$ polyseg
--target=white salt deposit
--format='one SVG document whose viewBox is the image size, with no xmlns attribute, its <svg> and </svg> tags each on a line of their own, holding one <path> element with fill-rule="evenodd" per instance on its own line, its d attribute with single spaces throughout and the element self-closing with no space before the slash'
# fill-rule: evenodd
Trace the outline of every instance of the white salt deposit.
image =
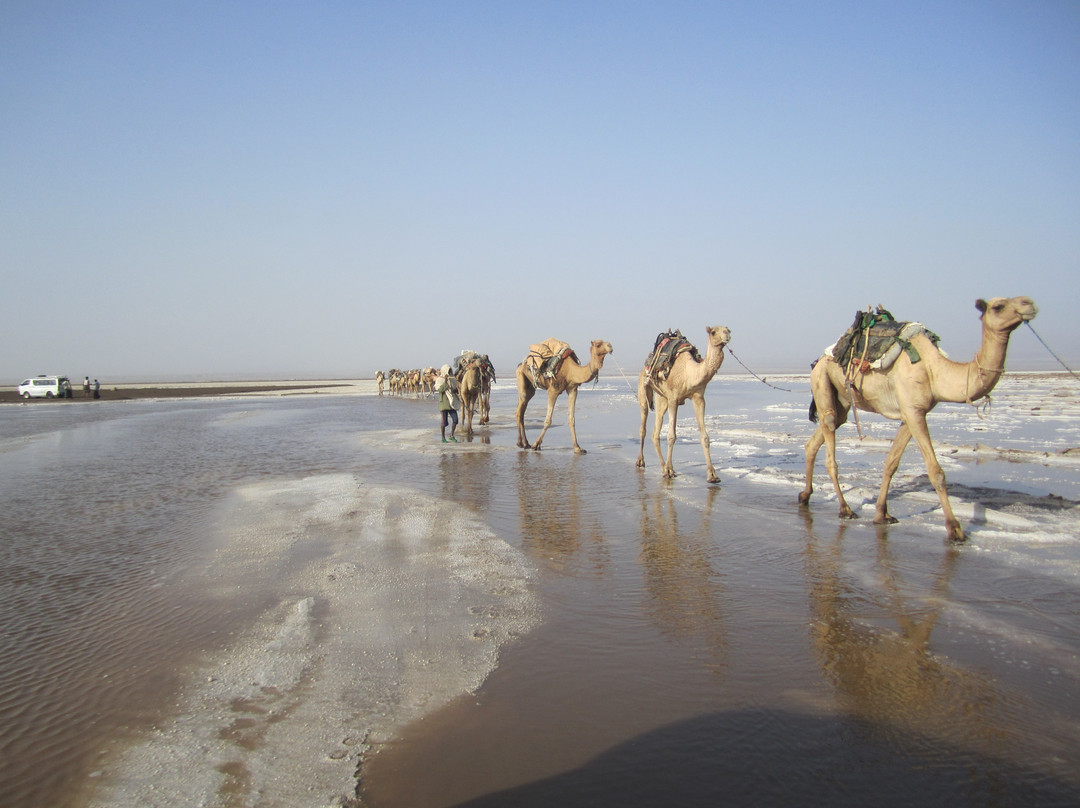
<svg viewBox="0 0 1080 808">
<path fill-rule="evenodd" d="M 223 541 L 212 566 L 201 573 L 209 590 L 230 590 L 231 599 L 265 584 L 267 576 L 281 576 L 281 597 L 252 628 L 209 659 L 193 665 L 175 715 L 114 760 L 101 775 L 94 806 L 188 806 L 197 805 L 326 806 L 353 795 L 359 755 L 404 724 L 478 687 L 496 662 L 500 645 L 529 631 L 538 620 L 538 607 L 529 585 L 530 571 L 523 558 L 460 506 L 404 490 L 367 487 L 348 474 L 252 484 L 238 490 L 224 518 Z M 298 564 L 296 550 L 310 559 Z"/>
</svg>

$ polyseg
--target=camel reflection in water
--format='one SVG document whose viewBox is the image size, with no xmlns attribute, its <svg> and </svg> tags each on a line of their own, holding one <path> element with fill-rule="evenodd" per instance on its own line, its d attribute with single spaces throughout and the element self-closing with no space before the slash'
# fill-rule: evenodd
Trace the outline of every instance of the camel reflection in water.
<svg viewBox="0 0 1080 808">
<path fill-rule="evenodd" d="M 884 732 L 893 729 L 946 742 L 957 747 L 1001 759 L 1008 759 L 1011 746 L 1030 739 L 1020 739 L 1006 713 L 1024 708 L 1019 699 L 999 688 L 987 677 L 952 662 L 931 649 L 930 637 L 947 602 L 950 580 L 960 562 L 961 552 L 948 548 L 926 591 L 915 595 L 899 573 L 883 528 L 878 530 L 876 570 L 878 586 L 846 580 L 842 574 L 844 534 L 849 525 L 840 524 L 830 545 L 817 540 L 811 514 L 804 514 L 807 531 L 805 568 L 810 605 L 810 634 L 814 655 L 827 681 L 836 689 L 840 709 Z"/>
<path fill-rule="evenodd" d="M 719 572 L 713 566 L 709 556 L 715 544 L 711 526 L 712 503 L 720 489 L 712 486 L 706 490 L 706 500 L 697 526 L 686 531 L 680 526 L 679 504 L 664 491 L 649 493 L 642 490 L 639 497 L 641 505 L 641 559 L 648 598 L 647 609 L 660 629 L 679 637 L 694 637 L 704 642 L 710 656 L 709 668 L 718 672 L 725 662 L 726 634 L 722 605 L 723 587 Z"/>
<path fill-rule="evenodd" d="M 523 551 L 536 563 L 565 572 L 576 572 L 600 576 L 610 567 L 611 555 L 602 521 L 603 503 L 592 504 L 590 497 L 602 497 L 601 482 L 586 478 L 584 497 L 579 490 L 583 483 L 579 478 L 588 467 L 577 453 L 564 457 L 549 453 L 539 457 L 528 453 L 519 453 L 516 458 L 515 474 L 518 497 Z"/>
</svg>

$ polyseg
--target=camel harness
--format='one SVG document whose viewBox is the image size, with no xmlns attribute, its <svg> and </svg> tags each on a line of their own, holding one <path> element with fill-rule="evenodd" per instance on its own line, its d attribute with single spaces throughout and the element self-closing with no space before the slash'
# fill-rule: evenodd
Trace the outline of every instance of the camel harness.
<svg viewBox="0 0 1080 808">
<path fill-rule="evenodd" d="M 868 305 L 865 312 L 857 312 L 853 323 L 833 346 L 826 351 L 844 368 L 845 382 L 859 438 L 863 439 L 854 390 L 861 387 L 862 376 L 874 370 L 888 370 L 903 351 L 907 354 L 912 364 L 917 364 L 922 358 L 910 340 L 922 333 L 936 346 L 941 339 L 920 323 L 907 321 L 896 321 L 892 314 L 879 304 L 873 312 Z"/>
<path fill-rule="evenodd" d="M 541 387 L 541 381 L 554 379 L 560 366 L 567 358 L 571 358 L 580 365 L 577 356 L 567 343 L 554 338 L 550 338 L 541 343 L 530 345 L 530 350 L 525 362 L 526 367 L 530 372 L 535 387 Z"/>
<path fill-rule="evenodd" d="M 645 379 L 647 383 L 665 380 L 679 354 L 689 351 L 695 362 L 701 363 L 702 359 L 697 349 L 677 329 L 658 334 L 654 343 L 654 348 L 646 358 L 644 363 Z"/>
</svg>

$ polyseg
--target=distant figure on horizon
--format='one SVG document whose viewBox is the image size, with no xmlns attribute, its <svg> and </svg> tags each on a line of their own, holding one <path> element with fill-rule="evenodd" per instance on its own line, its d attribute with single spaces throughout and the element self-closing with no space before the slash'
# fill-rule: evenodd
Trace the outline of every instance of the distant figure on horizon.
<svg viewBox="0 0 1080 808">
<path fill-rule="evenodd" d="M 100 387 L 99 380 L 95 379 L 92 386 L 93 392 L 93 399 L 100 399 Z"/>
<path fill-rule="evenodd" d="M 88 376 L 84 377 L 83 390 L 83 394 L 84 398 L 89 398 L 91 393 L 91 389 L 90 380 Z"/>
</svg>

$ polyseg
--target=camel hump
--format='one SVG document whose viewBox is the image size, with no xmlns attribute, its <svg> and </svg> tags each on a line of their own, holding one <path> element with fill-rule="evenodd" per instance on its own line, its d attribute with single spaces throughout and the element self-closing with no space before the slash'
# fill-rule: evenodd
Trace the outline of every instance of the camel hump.
<svg viewBox="0 0 1080 808">
<path fill-rule="evenodd" d="M 568 343 L 554 338 L 549 338 L 540 343 L 530 345 L 530 355 L 535 355 L 542 359 L 545 359 L 563 352 L 569 347 Z"/>
<path fill-rule="evenodd" d="M 700 363 L 702 359 L 696 347 L 677 330 L 662 332 L 658 335 L 654 343 L 654 348 L 646 358 L 644 366 L 649 377 L 662 380 L 668 375 L 678 355 L 685 352 L 690 352 L 694 361 Z"/>
<path fill-rule="evenodd" d="M 829 352 L 836 361 L 849 372 L 867 372 L 872 369 L 885 370 L 891 367 L 902 351 L 906 352 L 913 365 L 922 359 L 910 340 L 919 334 L 925 334 L 936 347 L 940 338 L 920 323 L 908 321 L 897 321 L 888 310 L 879 305 L 874 313 L 869 310 L 857 312 L 853 323 L 834 345 Z"/>
<path fill-rule="evenodd" d="M 535 382 L 541 377 L 554 377 L 563 360 L 569 357 L 578 360 L 568 343 L 554 338 L 549 338 L 540 343 L 529 345 L 530 350 L 525 362 L 526 367 L 531 371 Z"/>
<path fill-rule="evenodd" d="M 570 350 L 569 344 L 563 341 L 553 338 L 549 338 L 540 343 L 529 345 L 529 354 L 525 362 L 531 367 L 538 367 L 551 358 L 563 355 Z"/>
</svg>

